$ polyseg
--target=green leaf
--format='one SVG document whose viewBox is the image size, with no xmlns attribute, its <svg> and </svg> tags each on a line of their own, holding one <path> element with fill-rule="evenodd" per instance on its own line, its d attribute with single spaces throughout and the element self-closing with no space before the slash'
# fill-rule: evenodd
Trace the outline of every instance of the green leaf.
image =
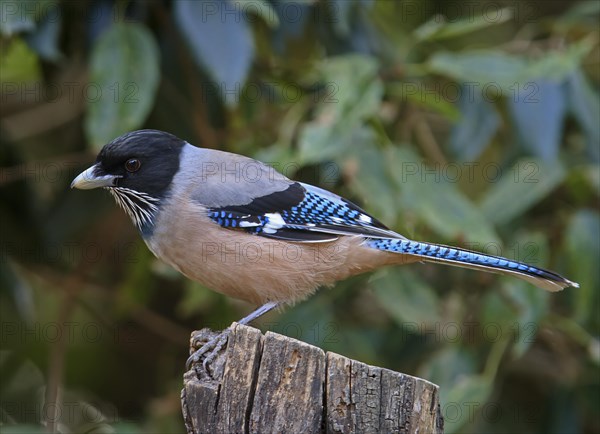
<svg viewBox="0 0 600 434">
<path fill-rule="evenodd" d="M 429 60 L 427 66 L 431 72 L 443 74 L 474 87 L 475 92 L 482 92 L 482 86 L 492 83 L 506 90 L 516 82 L 521 82 L 526 74 L 528 64 L 525 58 L 494 51 L 478 50 L 480 51 L 467 51 L 458 53 L 444 52 L 436 52 Z"/>
<path fill-rule="evenodd" d="M 280 142 L 277 142 L 270 146 L 257 149 L 252 157 L 272 167 L 286 176 L 290 178 L 294 176 L 297 170 L 301 168 L 297 161 L 297 157 L 294 152 L 289 146 L 285 145 Z"/>
<path fill-rule="evenodd" d="M 21 38 L 15 37 L 4 46 L 2 48 L 0 60 L 0 82 L 4 84 L 3 90 L 3 94 L 12 92 L 9 86 L 15 86 L 14 92 L 18 91 L 16 87 L 18 83 L 37 81 L 40 79 L 41 73 L 38 57 Z"/>
<path fill-rule="evenodd" d="M 506 291 L 514 305 L 518 307 L 519 317 L 519 321 L 510 325 L 513 333 L 513 343 L 512 352 L 513 356 L 517 358 L 522 356 L 534 342 L 537 334 L 540 329 L 540 323 L 548 312 L 550 297 L 550 293 L 521 280 L 516 280 L 506 285 Z"/>
<path fill-rule="evenodd" d="M 600 2 L 593 0 L 588 0 L 575 3 L 564 15 L 562 18 L 564 20 L 572 21 L 580 24 L 581 20 L 590 17 L 597 20 L 596 16 L 600 14 Z"/>
<path fill-rule="evenodd" d="M 18 422 L 25 423 L 32 423 L 40 420 L 42 415 L 43 391 L 45 385 L 43 373 L 31 361 L 22 359 L 15 351 L 2 349 L 0 352 L 0 371 L 2 374 L 2 384 L 0 388 L 0 412 L 4 416 L 8 416 Z M 10 403 L 22 403 L 31 409 L 27 412 L 20 411 L 19 407 L 14 405 L 10 406 Z"/>
<path fill-rule="evenodd" d="M 245 14 L 245 9 L 241 3 L 230 3 L 225 0 L 206 1 L 188 0 L 177 0 L 175 4 L 174 15 L 187 41 L 196 62 L 199 66 L 204 68 L 213 79 L 221 97 L 228 105 L 233 106 L 237 105 L 239 96 L 248 75 L 254 55 L 254 45 L 252 33 Z"/>
<path fill-rule="evenodd" d="M 588 37 L 570 45 L 564 50 L 547 52 L 542 56 L 534 60 L 530 61 L 526 73 L 528 80 L 533 80 L 537 77 L 545 78 L 556 82 L 560 82 L 564 80 L 579 67 L 585 57 L 593 49 L 596 44 L 595 39 Z"/>
<path fill-rule="evenodd" d="M 283 315 L 279 315 L 275 318 L 269 321 L 269 330 L 278 333 L 286 335 L 323 348 L 335 343 L 341 338 L 340 333 L 335 329 L 329 329 L 336 326 L 335 319 L 333 315 L 333 309 L 326 303 L 320 302 L 317 300 L 312 299 L 306 303 L 301 303 L 286 311 Z"/>
<path fill-rule="evenodd" d="M 511 325 L 514 335 L 512 352 L 515 357 L 519 357 L 524 354 L 534 341 L 540 327 L 540 323 L 549 311 L 550 293 L 534 286 L 522 280 L 506 276 L 504 279 L 503 290 L 513 307 L 517 309 L 519 321 Z M 516 250 L 516 254 L 510 256 L 516 260 L 540 267 L 546 267 L 548 262 L 550 250 L 546 234 L 539 232 L 534 233 L 524 232 L 513 239 L 511 246 Z"/>
<path fill-rule="evenodd" d="M 330 124 L 317 121 L 313 121 L 305 124 L 299 136 L 299 159 L 302 164 L 316 163 L 339 157 L 347 144 L 343 142 L 348 139 L 348 133 L 341 137 L 333 132 L 334 127 Z"/>
<path fill-rule="evenodd" d="M 582 323 L 597 314 L 598 292 L 600 288 L 600 279 L 597 269 L 600 256 L 600 216 L 596 211 L 584 209 L 577 212 L 572 218 L 566 232 L 566 252 L 569 268 L 569 278 L 580 284 L 580 288 L 572 289 L 575 300 L 575 318 Z"/>
<path fill-rule="evenodd" d="M 48 4 L 44 9 L 44 13 L 39 22 L 35 30 L 25 35 L 25 39 L 30 47 L 35 50 L 38 55 L 45 60 L 56 62 L 64 57 L 60 50 L 59 45 L 60 33 L 62 26 L 62 15 L 57 4 Z"/>
<path fill-rule="evenodd" d="M 386 169 L 386 154 L 374 145 L 375 139 L 372 130 L 363 127 L 361 131 L 362 142 L 357 140 L 361 136 L 353 135 L 354 141 L 348 141 L 340 143 L 340 152 L 345 153 L 336 161 L 341 161 L 343 165 L 343 170 L 346 174 L 350 190 L 361 199 L 361 205 L 380 219 L 390 225 L 400 217 L 399 199 L 401 192 L 394 184 L 393 179 Z"/>
<path fill-rule="evenodd" d="M 487 220 L 495 224 L 504 224 L 517 217 L 523 213 L 550 194 L 565 178 L 566 172 L 559 163 L 550 164 L 536 159 L 529 160 L 521 159 L 512 168 L 501 176 L 498 181 L 483 198 L 480 207 Z"/>
<path fill-rule="evenodd" d="M 368 57 L 353 55 L 333 58 L 322 63 L 318 68 L 319 79 L 324 85 L 324 97 L 317 106 L 315 120 L 306 123 L 299 136 L 298 142 L 299 158 L 303 164 L 319 162 L 346 154 L 348 149 L 352 147 L 352 142 L 359 143 L 372 139 L 372 134 L 366 132 L 362 125 L 364 121 L 378 112 L 383 94 L 383 86 L 381 81 L 377 76 L 377 64 Z"/>
<path fill-rule="evenodd" d="M 341 39 L 352 39 L 361 37 L 360 21 L 357 17 L 362 13 L 361 9 L 366 9 L 372 7 L 373 0 L 357 0 L 353 1 L 343 0 L 332 0 L 325 3 L 329 8 L 329 13 L 331 14 L 330 23 L 336 35 Z"/>
<path fill-rule="evenodd" d="M 548 314 L 549 308 L 550 294 L 522 280 L 509 276 L 503 276 L 503 282 L 501 290 L 488 293 L 485 298 L 481 312 L 481 319 L 488 332 L 483 331 L 483 336 L 494 342 L 510 335 L 513 344 L 512 351 L 513 356 L 518 358 L 524 354 L 534 341 L 543 318 Z M 549 248 L 546 235 L 540 232 L 534 233 L 525 232 L 520 233 L 507 244 L 507 250 L 510 254 L 500 252 L 496 254 L 544 268 L 548 262 Z"/>
<path fill-rule="evenodd" d="M 97 150 L 107 142 L 124 133 L 139 128 L 145 120 L 153 106 L 159 82 L 159 52 L 153 37 L 143 25 L 130 23 L 124 24 L 119 23 L 114 25 L 99 38 L 92 51 L 89 91 L 87 95 L 88 108 L 85 121 L 85 128 L 88 140 Z"/>
<path fill-rule="evenodd" d="M 378 113 L 383 93 L 383 85 L 378 75 L 378 65 L 376 61 L 369 57 L 358 55 L 347 55 L 327 59 L 320 64 L 317 69 L 320 79 L 325 87 L 325 94 L 317 109 L 317 118 L 329 118 L 332 124 L 343 122 L 342 128 L 352 125 Z"/>
<path fill-rule="evenodd" d="M 477 207 L 457 188 L 457 184 L 449 182 L 441 173 L 426 166 L 416 154 L 405 148 L 389 148 L 387 155 L 388 168 L 401 192 L 401 209 L 413 211 L 434 230 L 443 237 L 449 239 L 463 238 L 470 242 L 490 242 L 501 243 L 492 226 Z"/>
<path fill-rule="evenodd" d="M 583 59 L 593 47 L 591 40 L 584 39 L 563 51 L 548 52 L 535 59 L 530 59 L 523 56 L 512 55 L 492 50 L 479 50 L 465 51 L 456 53 L 443 51 L 435 53 L 429 60 L 426 66 L 430 72 L 443 74 L 474 87 L 475 92 L 493 93 L 500 92 L 507 97 L 516 95 L 530 82 L 543 78 L 559 82 L 563 80 L 580 65 Z"/>
<path fill-rule="evenodd" d="M 562 139 L 563 123 L 566 111 L 566 99 L 563 85 L 559 83 L 545 79 L 541 79 L 530 83 L 535 89 L 533 97 L 517 98 L 511 98 L 507 100 L 508 106 L 510 112 L 520 140 L 524 147 L 543 160 L 551 163 L 557 161 L 559 148 Z M 532 126 L 545 126 L 536 128 Z"/>
<path fill-rule="evenodd" d="M 430 325 L 440 321 L 439 306 L 437 295 L 416 273 L 404 268 L 397 267 L 378 271 L 370 280 L 374 286 L 374 292 L 380 302 L 382 309 L 388 313 L 398 324 L 409 323 L 418 325 L 425 324 Z"/>
<path fill-rule="evenodd" d="M 492 384 L 484 377 L 479 375 L 475 375 L 464 378 L 452 387 L 441 404 L 443 409 L 444 425 L 444 433 L 451 434 L 464 431 L 463 427 L 469 423 L 474 423 L 474 416 L 486 403 L 492 391 Z"/>
<path fill-rule="evenodd" d="M 425 108 L 433 110 L 443 115 L 448 119 L 452 121 L 457 121 L 461 119 L 461 114 L 459 109 L 453 104 L 445 100 L 443 94 L 433 94 L 427 90 L 425 83 L 419 83 L 405 82 L 403 83 L 389 83 L 386 88 L 388 94 L 399 99 L 401 103 L 408 101 Z"/>
<path fill-rule="evenodd" d="M 484 296 L 480 313 L 480 317 L 482 322 L 481 327 L 485 328 L 490 326 L 490 332 L 487 336 L 482 330 L 481 336 L 486 339 L 490 338 L 493 331 L 496 336 L 495 330 L 500 327 L 502 334 L 508 333 L 510 326 L 518 320 L 518 312 L 516 306 L 509 303 L 509 298 L 499 291 L 494 290 L 489 292 Z"/>
<path fill-rule="evenodd" d="M 549 303 L 551 294 L 547 291 L 542 290 L 527 282 L 520 279 L 516 279 L 510 276 L 503 277 L 504 282 L 503 289 L 504 293 L 509 297 L 513 306 L 517 307 L 520 322 L 526 324 L 538 324 L 541 320 L 549 311 Z M 510 249 L 515 251 L 515 254 L 509 254 L 510 258 L 538 267 L 547 268 L 550 254 L 550 249 L 547 234 L 542 232 L 531 232 L 525 231 L 517 235 L 508 245 Z"/>
<path fill-rule="evenodd" d="M 581 172 L 587 181 L 595 190 L 596 194 L 600 195 L 600 166 L 597 164 L 590 164 L 582 168 Z"/>
<path fill-rule="evenodd" d="M 333 18 L 332 20 L 333 28 L 337 35 L 342 38 L 348 37 L 351 33 L 351 24 L 352 10 L 358 5 L 358 1 L 336 0 L 325 3 L 330 7 L 330 12 Z"/>
<path fill-rule="evenodd" d="M 272 29 L 277 29 L 280 25 L 279 17 L 276 12 L 271 5 L 267 0 L 253 0 L 246 3 L 242 4 L 243 10 L 248 14 L 253 14 L 260 18 Z"/>
<path fill-rule="evenodd" d="M 450 22 L 446 22 L 445 17 L 439 15 L 435 15 L 415 30 L 414 35 L 418 41 L 433 41 L 460 36 L 509 21 L 513 18 L 513 12 L 512 8 L 504 8 L 493 11 L 489 11 L 485 14 L 474 17 L 470 15 L 468 18 L 464 18 Z M 489 19 L 492 13 L 493 19 Z"/>
<path fill-rule="evenodd" d="M 0 17 L 0 35 L 10 37 L 17 33 L 31 31 L 35 29 L 35 19 L 36 12 L 40 10 L 40 5 L 44 2 L 35 0 L 24 0 L 18 1 L 4 0 L 0 0 L 0 9 L 2 13 Z"/>
<path fill-rule="evenodd" d="M 477 360 L 472 353 L 457 345 L 449 345 L 437 351 L 432 357 L 428 357 L 425 362 L 418 371 L 418 376 L 434 383 L 440 386 L 441 400 L 446 403 L 446 396 L 454 385 L 462 378 L 469 376 L 475 373 L 477 368 Z"/>
<path fill-rule="evenodd" d="M 572 73 L 567 81 L 566 92 L 567 90 L 568 109 L 573 115 L 584 132 L 586 137 L 588 152 L 589 156 L 596 162 L 600 161 L 600 148 L 598 145 L 600 142 L 600 122 L 597 121 L 600 119 L 600 96 L 597 91 L 593 88 L 581 70 L 578 69 Z"/>
<path fill-rule="evenodd" d="M 524 281 L 506 276 L 502 288 L 502 292 L 494 291 L 487 294 L 484 300 L 481 315 L 482 323 L 481 336 L 490 343 L 494 343 L 504 338 L 512 342 L 512 355 L 516 358 L 521 357 L 529 348 L 535 340 L 541 322 L 548 312 L 550 294 Z"/>
<path fill-rule="evenodd" d="M 188 318 L 199 312 L 205 312 L 209 308 L 214 306 L 215 301 L 219 299 L 220 295 L 197 282 L 186 279 L 183 284 L 184 286 L 184 293 L 177 307 L 177 312 L 181 314 L 181 317 Z"/>
<path fill-rule="evenodd" d="M 476 92 L 470 96 L 464 87 L 460 94 L 459 105 L 462 115 L 460 121 L 453 126 L 450 136 L 449 142 L 450 146 L 462 161 L 471 161 L 479 157 L 485 148 L 491 141 L 500 125 L 500 118 L 493 104 L 489 101 L 485 100 L 480 92 Z"/>
<path fill-rule="evenodd" d="M 33 323 L 36 317 L 35 312 L 34 298 L 33 289 L 23 274 L 21 269 L 11 260 L 4 260 L 0 265 L 0 287 L 7 291 L 7 294 L 12 298 L 11 308 L 25 323 Z"/>
<path fill-rule="evenodd" d="M 116 299 L 116 307 L 117 311 L 126 312 L 131 309 L 135 309 L 138 305 L 146 303 L 151 299 L 157 279 L 148 271 L 155 258 L 152 255 L 144 246 L 136 245 L 136 260 L 128 264 L 126 277 L 121 280 Z M 173 269 L 164 263 L 156 261 L 160 264 L 169 272 Z"/>
</svg>

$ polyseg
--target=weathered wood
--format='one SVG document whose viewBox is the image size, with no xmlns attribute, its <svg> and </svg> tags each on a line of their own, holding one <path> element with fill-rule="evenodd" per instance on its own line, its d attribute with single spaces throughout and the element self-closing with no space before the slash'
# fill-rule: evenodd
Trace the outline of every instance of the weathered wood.
<svg viewBox="0 0 600 434">
<path fill-rule="evenodd" d="M 227 344 L 210 364 L 208 374 L 200 362 L 184 375 L 184 388 L 182 392 L 182 408 L 188 433 L 395 433 L 443 433 L 443 422 L 440 411 L 437 386 L 425 380 L 355 361 L 334 353 L 324 353 L 321 349 L 287 337 L 269 332 L 263 336 L 259 330 L 233 323 Z M 207 329 L 192 334 L 192 341 L 208 341 L 215 334 Z"/>
</svg>

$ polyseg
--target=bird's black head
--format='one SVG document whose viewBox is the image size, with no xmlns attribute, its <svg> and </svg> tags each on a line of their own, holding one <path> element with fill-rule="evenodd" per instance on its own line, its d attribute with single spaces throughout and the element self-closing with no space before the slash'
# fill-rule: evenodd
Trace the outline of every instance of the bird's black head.
<svg viewBox="0 0 600 434">
<path fill-rule="evenodd" d="M 113 184 L 109 186 L 128 188 L 155 197 L 161 197 L 169 186 L 175 174 L 178 170 L 180 153 L 185 142 L 171 134 L 156 130 L 139 130 L 122 135 L 104 146 L 96 158 L 94 174 L 102 177 L 107 175 L 114 177 Z"/>
<path fill-rule="evenodd" d="M 172 181 L 179 168 L 179 161 L 181 152 L 186 142 L 168 133 L 156 130 L 140 130 L 122 135 L 104 146 L 98 155 L 95 164 L 83 172 L 72 182 L 71 187 L 82 189 L 89 189 L 101 187 L 108 188 L 118 202 L 128 213 L 136 225 L 140 228 L 152 220 L 161 200 L 167 194 Z"/>
</svg>

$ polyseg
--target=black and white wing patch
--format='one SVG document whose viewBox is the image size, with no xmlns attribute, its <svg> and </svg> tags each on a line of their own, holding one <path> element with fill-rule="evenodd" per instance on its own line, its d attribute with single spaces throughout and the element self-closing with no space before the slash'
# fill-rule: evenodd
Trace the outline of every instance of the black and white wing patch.
<svg viewBox="0 0 600 434">
<path fill-rule="evenodd" d="M 325 190 L 309 185 L 297 182 L 292 184 L 285 190 L 257 198 L 247 205 L 222 207 L 210 209 L 208 215 L 214 222 L 226 228 L 239 229 L 262 236 L 289 241 L 302 242 L 318 242 L 333 241 L 341 235 L 358 235 L 366 237 L 389 238 L 401 238 L 401 236 L 392 231 L 354 204 Z"/>
</svg>

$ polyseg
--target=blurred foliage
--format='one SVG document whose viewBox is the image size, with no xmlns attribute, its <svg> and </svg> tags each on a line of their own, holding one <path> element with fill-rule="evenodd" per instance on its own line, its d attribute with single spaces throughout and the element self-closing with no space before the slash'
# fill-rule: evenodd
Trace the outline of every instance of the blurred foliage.
<svg viewBox="0 0 600 434">
<path fill-rule="evenodd" d="M 582 284 L 552 295 L 515 279 L 440 266 L 417 264 L 355 277 L 260 322 L 262 326 L 369 363 L 424 377 L 439 385 L 447 433 L 533 433 L 600 432 L 599 341 L 600 185 L 599 2 L 302 0 L 0 1 L 1 167 L 0 415 L 3 432 L 43 432 L 42 424 L 62 432 L 183 432 L 179 406 L 179 390 L 190 330 L 206 326 L 222 329 L 251 308 L 191 283 L 151 256 L 128 220 L 104 192 L 69 192 L 69 183 L 105 142 L 126 131 L 146 127 L 169 131 L 197 145 L 243 153 L 270 163 L 290 177 L 320 185 L 354 200 L 394 229 L 412 238 L 462 246 L 549 267 Z"/>
</svg>

